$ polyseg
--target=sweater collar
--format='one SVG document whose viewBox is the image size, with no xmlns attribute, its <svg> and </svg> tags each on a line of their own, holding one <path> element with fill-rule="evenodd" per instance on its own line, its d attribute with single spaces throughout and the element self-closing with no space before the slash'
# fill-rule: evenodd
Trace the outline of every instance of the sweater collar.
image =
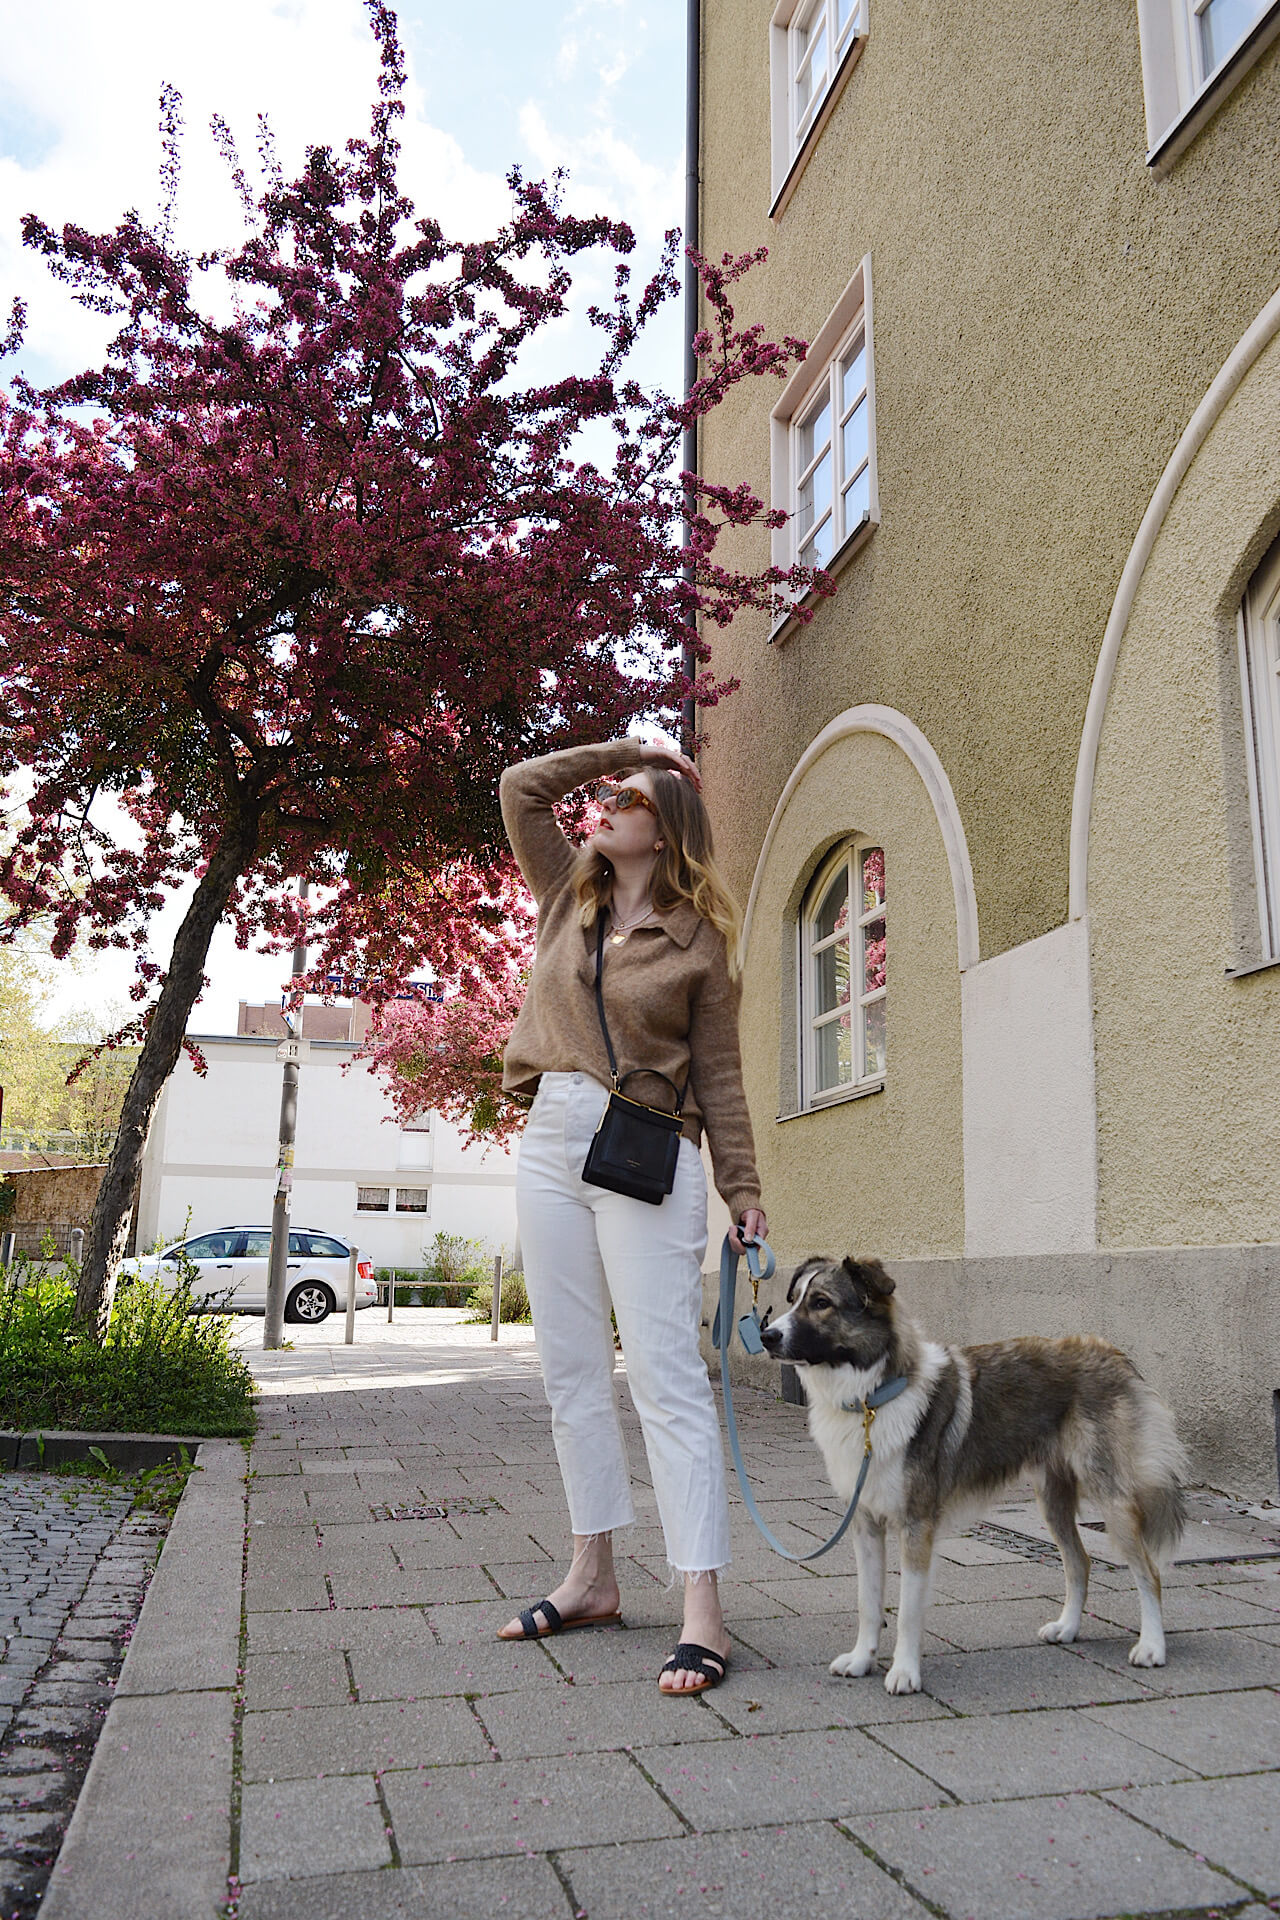
<svg viewBox="0 0 1280 1920">
<path fill-rule="evenodd" d="M 691 902 L 682 900 L 666 912 L 655 911 L 652 918 L 680 948 L 687 949 L 696 935 L 701 917 Z"/>
</svg>

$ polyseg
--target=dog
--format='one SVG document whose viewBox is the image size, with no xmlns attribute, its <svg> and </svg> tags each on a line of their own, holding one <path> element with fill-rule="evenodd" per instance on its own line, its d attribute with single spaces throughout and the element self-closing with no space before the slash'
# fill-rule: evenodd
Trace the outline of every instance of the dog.
<svg viewBox="0 0 1280 1920">
<path fill-rule="evenodd" d="M 1023 1338 L 950 1349 L 930 1340 L 896 1308 L 894 1281 L 877 1259 L 811 1257 L 797 1267 L 787 1293 L 788 1311 L 762 1328 L 768 1354 L 798 1367 L 809 1404 L 809 1425 L 837 1494 L 850 1500 L 865 1456 L 863 1403 L 881 1387 L 902 1378 L 906 1386 L 879 1407 L 867 1432 L 872 1456 L 854 1525 L 858 1583 L 858 1634 L 854 1648 L 831 1661 L 830 1672 L 841 1677 L 865 1676 L 875 1668 L 883 1617 L 886 1526 L 896 1526 L 900 1543 L 901 1587 L 896 1644 L 884 1686 L 894 1695 L 921 1688 L 921 1646 L 934 1549 L 939 1539 L 971 1525 L 1002 1487 L 1026 1473 L 1035 1481 L 1041 1512 L 1062 1556 L 1067 1587 L 1062 1613 L 1039 1630 L 1041 1641 L 1067 1643 L 1078 1637 L 1090 1566 L 1076 1523 L 1081 1496 L 1097 1503 L 1138 1587 L 1141 1632 L 1128 1657 L 1135 1666 L 1162 1666 L 1166 1653 L 1161 1607 L 1161 1576 L 1184 1529 L 1187 1461 L 1168 1408 L 1120 1350 L 1093 1336 Z"/>
</svg>

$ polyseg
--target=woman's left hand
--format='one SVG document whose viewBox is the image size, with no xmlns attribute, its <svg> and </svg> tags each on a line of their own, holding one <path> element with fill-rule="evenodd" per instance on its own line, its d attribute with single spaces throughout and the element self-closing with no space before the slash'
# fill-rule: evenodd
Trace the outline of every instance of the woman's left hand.
<svg viewBox="0 0 1280 1920">
<path fill-rule="evenodd" d="M 740 1223 L 731 1230 L 729 1238 L 732 1250 L 739 1255 L 744 1255 L 746 1250 L 744 1242 L 748 1239 L 762 1241 L 766 1238 L 767 1222 L 765 1213 L 759 1209 L 747 1209 L 744 1214 Z"/>
</svg>

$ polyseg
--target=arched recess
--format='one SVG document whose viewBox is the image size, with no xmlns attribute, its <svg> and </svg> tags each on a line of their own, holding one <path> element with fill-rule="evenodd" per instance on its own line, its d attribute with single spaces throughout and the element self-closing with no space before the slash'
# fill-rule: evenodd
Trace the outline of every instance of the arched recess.
<svg viewBox="0 0 1280 1920">
<path fill-rule="evenodd" d="M 959 971 L 976 964 L 979 952 L 976 894 L 964 827 L 951 785 L 939 758 L 920 729 L 902 713 L 879 704 L 864 704 L 844 711 L 823 728 L 801 755 L 779 796 L 761 847 L 744 918 L 743 951 L 748 949 L 757 897 L 777 830 L 794 792 L 819 758 L 836 743 L 859 733 L 881 734 L 902 750 L 921 778 L 937 818 L 947 858 L 954 893 Z"/>
<path fill-rule="evenodd" d="M 1099 744 L 1116 665 L 1143 575 L 1178 490 L 1208 436 L 1253 365 L 1280 330 L 1280 292 L 1279 288 L 1248 328 L 1219 371 L 1189 421 L 1162 474 L 1136 534 L 1118 586 L 1095 669 L 1079 749 L 1071 818 L 1069 870 L 1069 918 L 1080 921 L 1087 915 L 1089 838 Z"/>
</svg>

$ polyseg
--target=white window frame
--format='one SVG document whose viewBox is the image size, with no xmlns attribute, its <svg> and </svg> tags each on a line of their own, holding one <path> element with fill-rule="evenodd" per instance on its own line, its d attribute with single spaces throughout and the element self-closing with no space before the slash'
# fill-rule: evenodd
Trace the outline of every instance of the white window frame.
<svg viewBox="0 0 1280 1920">
<path fill-rule="evenodd" d="M 771 218 L 779 218 L 795 189 L 805 165 L 867 41 L 869 0 L 853 0 L 842 32 L 839 23 L 840 9 L 847 0 L 779 0 L 770 22 L 770 74 L 772 185 Z M 806 56 L 811 58 L 812 40 L 803 48 L 802 35 L 819 17 L 824 19 L 827 51 L 825 78 L 801 111 L 797 111 L 797 81 Z"/>
<path fill-rule="evenodd" d="M 832 574 L 844 566 L 880 523 L 876 452 L 875 387 L 870 255 L 864 258 L 810 346 L 808 354 L 784 388 L 771 416 L 771 505 L 789 515 L 785 524 L 772 532 L 772 564 L 784 570 L 799 562 L 801 542 L 798 519 L 799 492 L 806 470 L 798 465 L 800 432 L 826 392 L 831 399 L 833 443 L 832 512 L 836 514 L 850 476 L 839 473 L 839 428 L 844 415 L 839 401 L 840 371 L 860 339 L 865 350 L 865 392 L 867 412 L 867 509 L 851 527 L 837 523 L 833 551 L 823 570 Z M 794 618 L 797 605 L 808 604 L 808 595 L 796 600 L 780 594 L 770 639 L 777 640 L 798 624 Z"/>
<path fill-rule="evenodd" d="M 1138 0 L 1138 18 L 1148 138 L 1147 165 L 1160 172 L 1183 152 L 1228 95 L 1280 34 L 1280 0 L 1268 0 L 1235 47 L 1208 73 L 1203 64 L 1201 18 L 1213 0 Z"/>
<path fill-rule="evenodd" d="M 1239 647 L 1260 938 L 1260 962 L 1264 965 L 1280 962 L 1280 545 L 1278 541 L 1256 572 L 1243 599 L 1238 620 Z"/>
<path fill-rule="evenodd" d="M 810 932 L 819 906 L 842 867 L 848 870 L 849 901 L 862 899 L 861 872 L 863 857 L 884 844 L 868 836 L 857 836 L 842 843 L 824 860 L 807 888 L 797 921 L 798 950 L 797 957 L 799 1036 L 799 1110 L 813 1111 L 883 1088 L 888 1067 L 879 1065 L 868 1071 L 865 1055 L 865 1009 L 887 1000 L 887 985 L 867 992 L 853 990 L 864 982 L 865 928 L 883 918 L 885 922 L 887 959 L 888 909 L 888 875 L 886 866 L 884 901 L 850 916 L 847 928 L 815 944 Z M 818 1088 L 817 1039 L 818 1030 L 844 1016 L 850 1018 L 854 1047 L 854 1072 L 852 1080 L 828 1088 Z M 816 1013 L 816 958 L 845 939 L 850 945 L 850 997 L 844 1007 Z"/>
<path fill-rule="evenodd" d="M 397 1184 L 394 1191 L 393 1210 L 396 1214 L 422 1218 L 427 1217 L 430 1212 L 430 1187 L 407 1183 L 403 1185 Z M 404 1207 L 401 1203 L 402 1194 L 410 1194 L 422 1200 L 422 1206 Z"/>
<path fill-rule="evenodd" d="M 371 1183 L 357 1185 L 355 1212 L 368 1214 L 389 1213 L 392 1209 L 392 1187 Z M 385 1203 L 379 1205 L 367 1205 L 362 1202 L 361 1195 L 367 1193 L 382 1193 L 386 1195 Z"/>
</svg>

